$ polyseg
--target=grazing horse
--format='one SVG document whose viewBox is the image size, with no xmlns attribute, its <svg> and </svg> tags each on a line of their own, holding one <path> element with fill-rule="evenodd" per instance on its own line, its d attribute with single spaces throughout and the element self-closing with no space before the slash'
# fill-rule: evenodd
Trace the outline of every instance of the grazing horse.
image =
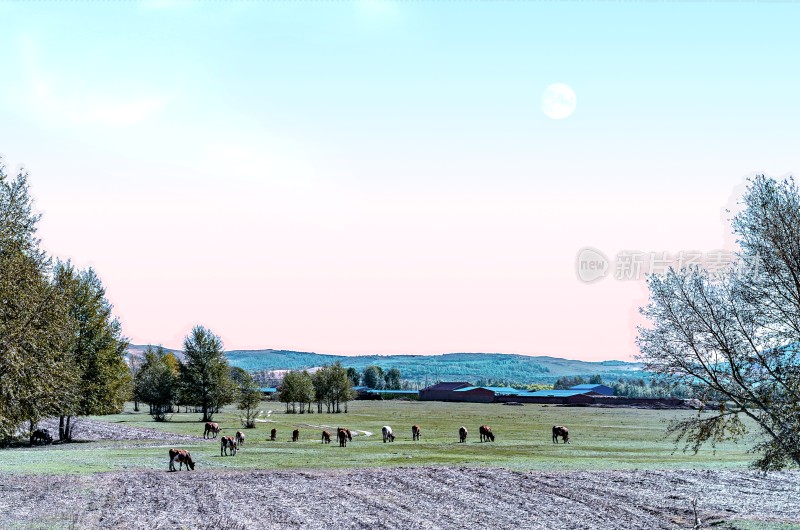
<svg viewBox="0 0 800 530">
<path fill-rule="evenodd" d="M 322 443 L 330 444 L 331 440 L 331 438 L 330 434 L 327 430 L 323 430 L 322 433 Z"/>
<path fill-rule="evenodd" d="M 467 436 L 468 432 L 466 428 L 467 427 L 461 426 L 459 430 L 459 443 L 465 443 L 466 441 Z"/>
<path fill-rule="evenodd" d="M 415 424 L 415 425 L 412 426 L 412 440 L 416 441 L 420 439 L 421 434 L 421 430 L 419 426 Z"/>
<path fill-rule="evenodd" d="M 348 440 L 352 442 L 352 435 L 350 430 L 345 428 L 339 427 L 337 430 L 337 437 L 339 441 L 339 447 L 346 447 Z"/>
<path fill-rule="evenodd" d="M 270 434 L 270 439 L 271 441 L 275 441 L 277 437 L 277 430 L 274 428 L 272 428 Z"/>
<path fill-rule="evenodd" d="M 490 427 L 486 425 L 481 425 L 479 429 L 480 437 L 481 442 L 486 441 L 494 441 L 495 437 Z"/>
<path fill-rule="evenodd" d="M 175 471 L 174 463 L 179 462 L 179 470 L 182 470 L 183 463 L 187 465 L 187 470 L 195 470 L 195 463 L 187 450 L 177 449 L 169 449 L 169 456 L 170 460 L 169 465 L 169 471 Z"/>
<path fill-rule="evenodd" d="M 383 426 L 382 428 L 383 442 L 386 444 L 387 440 L 393 442 L 395 439 L 395 435 L 394 435 L 391 427 L 389 426 Z"/>
<path fill-rule="evenodd" d="M 243 445 L 245 440 L 245 436 L 243 432 L 239 431 L 237 431 L 235 435 L 235 441 L 237 445 L 237 447 Z"/>
<path fill-rule="evenodd" d="M 562 437 L 564 444 L 569 443 L 569 432 L 567 428 L 563 426 L 553 426 L 552 431 L 552 437 L 553 443 L 558 443 L 558 436 Z"/>
<path fill-rule="evenodd" d="M 218 433 L 220 432 L 220 428 L 219 424 L 212 422 L 206 422 L 205 425 L 204 433 L 203 437 L 207 439 L 207 435 L 213 434 L 213 438 L 217 438 Z"/>
<path fill-rule="evenodd" d="M 292 432 L 292 442 L 296 442 L 299 441 L 300 430 L 296 429 Z"/>
<path fill-rule="evenodd" d="M 237 446 L 235 441 L 233 437 L 229 436 L 223 436 L 221 439 L 221 456 L 228 455 L 228 451 L 230 451 L 230 456 L 235 456 L 237 450 Z"/>
<path fill-rule="evenodd" d="M 49 430 L 45 428 L 40 428 L 42 429 L 37 429 L 32 432 L 30 438 L 30 445 L 34 445 L 35 443 L 48 444 L 52 443 L 53 439 L 49 432 Z"/>
</svg>

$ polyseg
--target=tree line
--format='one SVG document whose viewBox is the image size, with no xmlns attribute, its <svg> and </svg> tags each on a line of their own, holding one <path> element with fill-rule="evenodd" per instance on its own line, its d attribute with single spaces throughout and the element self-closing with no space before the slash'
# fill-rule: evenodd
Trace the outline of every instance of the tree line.
<svg viewBox="0 0 800 530">
<path fill-rule="evenodd" d="M 344 412 L 347 412 L 347 405 L 349 401 L 355 398 L 352 381 L 348 374 L 348 370 L 342 367 L 341 363 L 337 362 L 318 369 L 311 374 L 307 371 L 291 371 L 286 374 L 280 387 L 278 399 L 285 404 L 287 413 L 313 413 L 312 404 L 316 403 L 318 413 L 323 413 L 323 405 L 328 413 L 340 413 L 344 405 Z"/>
<path fill-rule="evenodd" d="M 72 417 L 119 412 L 130 392 L 131 378 L 124 356 L 127 346 L 119 321 L 114 317 L 102 283 L 93 269 L 77 270 L 71 262 L 54 259 L 41 249 L 36 233 L 41 216 L 33 212 L 33 200 L 29 192 L 28 175 L 23 169 L 13 178 L 8 176 L 2 158 L 0 158 L 0 382 L 0 443 L 7 443 L 25 429 L 29 432 L 45 417 L 59 417 L 59 440 L 72 439 Z"/>
<path fill-rule="evenodd" d="M 254 427 L 258 406 L 262 397 L 259 385 L 249 373 L 240 368 L 229 366 L 220 338 L 204 326 L 196 326 L 185 339 L 183 345 L 183 360 L 179 360 L 175 355 L 160 346 L 146 348 L 142 360 L 131 364 L 133 375 L 133 397 L 136 408 L 141 401 L 149 406 L 149 412 L 156 421 L 165 421 L 168 414 L 175 412 L 182 406 L 186 409 L 190 407 L 202 414 L 201 421 L 211 421 L 214 414 L 224 406 L 238 401 L 238 407 L 242 414 L 242 422 L 245 427 Z"/>
</svg>

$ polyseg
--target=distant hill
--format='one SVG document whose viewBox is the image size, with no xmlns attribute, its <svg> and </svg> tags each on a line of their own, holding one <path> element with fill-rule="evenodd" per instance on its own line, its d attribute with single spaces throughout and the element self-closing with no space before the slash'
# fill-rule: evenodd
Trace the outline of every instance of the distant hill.
<svg viewBox="0 0 800 530">
<path fill-rule="evenodd" d="M 312 368 L 339 361 L 346 367 L 353 367 L 360 370 L 369 365 L 380 365 L 384 370 L 396 367 L 401 371 L 403 379 L 418 381 L 451 380 L 462 380 L 474 382 L 481 378 L 523 383 L 551 383 L 561 376 L 589 375 L 600 374 L 608 381 L 623 377 L 647 377 L 640 364 L 621 361 L 590 362 L 543 356 L 536 357 L 512 354 L 490 353 L 452 353 L 437 355 L 384 355 L 342 356 L 268 349 L 264 350 L 236 350 L 227 352 L 230 364 L 252 371 L 289 369 L 294 370 Z"/>
<path fill-rule="evenodd" d="M 460 380 L 476 382 L 480 379 L 504 380 L 511 383 L 552 383 L 561 376 L 588 376 L 600 373 L 607 382 L 622 377 L 628 378 L 639 377 L 646 378 L 650 375 L 642 370 L 642 364 L 614 360 L 598 362 L 579 361 L 547 356 L 530 356 L 495 353 L 450 353 L 438 355 L 378 355 L 348 356 L 266 349 L 262 350 L 234 350 L 226 352 L 230 364 L 252 372 L 264 371 L 309 369 L 340 361 L 344 367 L 354 367 L 360 371 L 368 365 L 379 365 L 385 370 L 395 367 L 399 369 L 404 379 L 418 382 L 444 380 Z M 141 357 L 147 345 L 130 345 L 128 349 L 129 357 Z M 182 360 L 184 355 L 180 350 L 166 349 Z"/>
</svg>

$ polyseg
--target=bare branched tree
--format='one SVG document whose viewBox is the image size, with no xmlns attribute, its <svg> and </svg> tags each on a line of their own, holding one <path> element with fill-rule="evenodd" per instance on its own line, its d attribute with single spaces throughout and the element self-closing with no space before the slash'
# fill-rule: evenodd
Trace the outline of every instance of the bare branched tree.
<svg viewBox="0 0 800 530">
<path fill-rule="evenodd" d="M 650 301 L 641 311 L 653 325 L 639 329 L 638 343 L 646 368 L 672 383 L 687 385 L 698 395 L 721 403 L 715 412 L 702 414 L 669 425 L 678 442 L 685 441 L 685 448 L 697 452 L 703 444 L 741 438 L 748 431 L 741 416 L 750 417 L 758 429 L 759 439 L 752 450 L 761 456 L 753 464 L 762 470 L 781 469 L 792 463 L 800 467 L 800 256 L 800 194 L 794 180 L 779 181 L 758 175 L 750 181 L 743 199 L 743 210 L 733 218 L 733 229 L 740 247 L 738 265 L 717 273 L 694 267 L 649 277 Z"/>
</svg>

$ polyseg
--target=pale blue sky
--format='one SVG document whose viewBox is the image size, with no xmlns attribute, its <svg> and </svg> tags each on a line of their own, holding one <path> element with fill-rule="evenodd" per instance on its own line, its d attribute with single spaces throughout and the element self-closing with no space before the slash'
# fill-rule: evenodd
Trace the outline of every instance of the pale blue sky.
<svg viewBox="0 0 800 530">
<path fill-rule="evenodd" d="M 797 171 L 800 91 L 796 29 L 800 6 L 792 3 L 436 2 L 0 2 L 0 150 L 11 169 L 23 162 L 30 170 L 38 207 L 45 213 L 41 236 L 52 253 L 98 268 L 132 341 L 177 345 L 193 323 L 202 322 L 221 334 L 230 347 L 281 347 L 343 353 L 473 351 L 543 353 L 582 358 L 629 358 L 633 353 L 633 314 L 643 295 L 641 284 L 581 285 L 575 278 L 573 260 L 578 249 L 589 244 L 612 254 L 621 249 L 668 250 L 719 248 L 725 231 L 719 212 L 746 174 L 759 171 L 778 176 Z M 577 93 L 577 110 L 566 120 L 552 121 L 540 111 L 540 97 L 547 84 L 565 82 Z"/>
</svg>

